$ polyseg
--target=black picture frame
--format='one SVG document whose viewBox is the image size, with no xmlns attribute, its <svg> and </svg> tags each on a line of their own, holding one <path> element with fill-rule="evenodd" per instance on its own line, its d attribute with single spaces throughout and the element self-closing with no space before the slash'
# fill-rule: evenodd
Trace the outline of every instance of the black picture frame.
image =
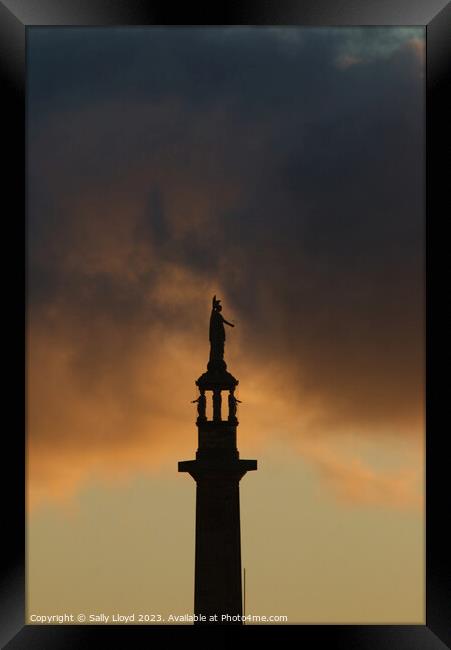
<svg viewBox="0 0 451 650">
<path fill-rule="evenodd" d="M 326 0 L 223 3 L 202 8 L 184 5 L 174 15 L 167 3 L 139 0 L 0 0 L 0 70 L 2 86 L 3 130 L 2 147 L 7 169 L 2 189 L 3 205 L 9 206 L 3 217 L 5 249 L 16 248 L 12 263 L 8 262 L 4 277 L 15 281 L 3 283 L 7 294 L 7 347 L 14 350 L 10 367 L 4 370 L 8 396 L 4 403 L 4 413 L 12 416 L 4 430 L 3 470 L 11 469 L 8 487 L 3 493 L 3 556 L 5 561 L 0 594 L 0 640 L 7 649 L 97 648 L 108 647 L 113 642 L 121 647 L 140 647 L 159 638 L 166 642 L 175 641 L 182 635 L 200 634 L 214 642 L 233 639 L 237 633 L 250 639 L 261 632 L 261 626 L 202 628 L 187 626 L 25 626 L 25 473 L 26 419 L 25 412 L 26 310 L 23 290 L 26 280 L 25 214 L 26 210 L 25 155 L 26 31 L 29 26 L 198 25 L 309 25 L 315 26 L 389 25 L 426 27 L 427 202 L 426 211 L 427 346 L 426 489 L 426 625 L 326 625 L 264 626 L 266 641 L 284 639 L 288 632 L 293 633 L 299 643 L 310 649 L 324 644 L 345 649 L 439 650 L 451 645 L 451 575 L 449 557 L 449 541 L 443 523 L 450 513 L 449 464 L 446 452 L 447 426 L 432 418 L 440 404 L 447 405 L 445 394 L 446 378 L 441 392 L 436 386 L 432 394 L 432 375 L 441 377 L 440 366 L 445 369 L 443 347 L 437 342 L 436 331 L 439 293 L 431 283 L 445 273 L 446 252 L 431 255 L 432 236 L 439 244 L 441 220 L 447 197 L 447 166 L 441 163 L 449 143 L 446 130 L 450 109 L 445 100 L 446 82 L 449 78 L 451 7 L 445 0 Z"/>
</svg>

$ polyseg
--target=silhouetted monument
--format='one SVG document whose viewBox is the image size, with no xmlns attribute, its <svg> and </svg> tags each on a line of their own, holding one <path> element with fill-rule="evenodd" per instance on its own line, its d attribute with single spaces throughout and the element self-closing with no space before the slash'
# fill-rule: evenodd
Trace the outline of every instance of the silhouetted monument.
<svg viewBox="0 0 451 650">
<path fill-rule="evenodd" d="M 213 296 L 209 335 L 211 347 L 207 370 L 196 382 L 200 395 L 193 403 L 197 403 L 198 447 L 195 460 L 178 462 L 178 472 L 188 472 L 196 482 L 196 531 L 194 608 L 196 615 L 205 617 L 199 624 L 242 624 L 241 620 L 232 619 L 242 615 L 241 559 L 239 485 L 240 480 L 248 471 L 257 469 L 257 460 L 240 460 L 236 442 L 237 408 L 239 401 L 234 393 L 238 380 L 229 373 L 224 358 L 225 324 L 234 327 L 222 317 L 220 301 Z M 228 392 L 228 416 L 222 419 L 222 391 Z M 212 419 L 207 419 L 206 410 L 207 399 L 206 392 L 212 395 Z M 231 620 L 222 620 L 223 615 L 228 615 Z M 216 620 L 210 620 L 216 615 Z"/>
</svg>

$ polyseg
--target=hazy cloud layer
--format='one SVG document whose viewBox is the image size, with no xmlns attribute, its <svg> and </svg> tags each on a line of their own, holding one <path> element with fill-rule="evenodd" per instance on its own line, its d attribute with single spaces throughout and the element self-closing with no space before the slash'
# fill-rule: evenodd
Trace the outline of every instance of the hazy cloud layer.
<svg viewBox="0 0 451 650">
<path fill-rule="evenodd" d="M 226 317 L 238 322 L 227 342 L 227 359 L 241 386 L 241 434 L 258 444 L 274 434 L 293 441 L 346 432 L 383 439 L 415 438 L 423 433 L 423 227 L 424 223 L 423 30 L 170 29 L 47 30 L 31 29 L 29 48 L 28 230 L 29 238 L 29 428 L 31 496 L 36 499 L 66 495 L 92 473 L 115 476 L 192 452 L 194 379 L 203 371 L 208 354 L 208 317 L 212 292 L 222 296 Z M 328 452 L 308 456 L 344 498 L 356 499 L 353 478 L 369 477 L 374 493 L 402 506 L 414 503 L 403 478 L 375 477 L 357 461 L 332 466 Z"/>
</svg>

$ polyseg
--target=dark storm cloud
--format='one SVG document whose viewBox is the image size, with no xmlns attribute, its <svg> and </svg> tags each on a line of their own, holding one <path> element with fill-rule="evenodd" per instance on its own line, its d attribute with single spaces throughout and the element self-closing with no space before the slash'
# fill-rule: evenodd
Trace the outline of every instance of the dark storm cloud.
<svg viewBox="0 0 451 650">
<path fill-rule="evenodd" d="M 340 75 L 333 74 L 337 58 L 343 51 L 360 54 L 367 60 L 386 57 L 397 46 L 415 33 L 421 34 L 421 30 L 353 29 L 344 30 L 310 29 L 227 28 L 77 29 L 56 29 L 34 28 L 29 33 L 28 63 L 30 99 L 33 103 L 32 120 L 51 111 L 120 97 L 125 104 L 130 97 L 160 99 L 165 96 L 183 97 L 183 101 L 196 107 L 226 101 L 229 108 L 235 107 L 262 112 L 278 109 L 284 112 L 291 103 L 302 104 L 303 116 L 307 112 L 317 117 L 331 108 L 327 101 L 329 91 L 338 106 L 349 99 L 349 94 L 342 94 Z"/>
<path fill-rule="evenodd" d="M 284 385 L 273 386 L 275 391 L 298 386 L 300 410 L 311 395 L 323 404 L 317 427 L 373 429 L 393 433 L 418 430 L 423 376 L 423 89 L 420 32 L 397 30 L 331 30 L 235 29 L 158 29 L 31 29 L 29 41 L 29 296 L 32 322 L 49 336 L 70 338 L 76 349 L 72 355 L 73 371 L 94 386 L 102 354 L 102 368 L 127 364 L 128 340 L 137 350 L 148 329 L 157 326 L 198 331 L 199 314 L 175 292 L 178 283 L 187 281 L 187 294 L 205 301 L 205 320 L 210 296 L 203 293 L 210 280 L 223 291 L 228 316 L 236 315 L 248 361 L 255 367 L 276 363 L 284 368 Z M 133 387 L 132 370 L 126 373 L 128 395 Z M 158 291 L 163 300 L 149 300 L 149 291 Z"/>
</svg>

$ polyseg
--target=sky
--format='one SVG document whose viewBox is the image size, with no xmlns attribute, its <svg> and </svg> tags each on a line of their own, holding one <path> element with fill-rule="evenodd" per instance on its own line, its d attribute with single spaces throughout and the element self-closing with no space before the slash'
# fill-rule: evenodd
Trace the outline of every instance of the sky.
<svg viewBox="0 0 451 650">
<path fill-rule="evenodd" d="M 27 615 L 70 612 L 193 612 L 195 484 L 189 476 L 177 473 L 177 461 L 195 457 L 195 381 L 208 362 L 208 319 L 213 293 L 222 299 L 224 317 L 237 325 L 227 332 L 225 359 L 239 383 L 238 447 L 243 458 L 257 458 L 260 467 L 241 481 L 242 555 L 246 569 L 248 610 L 256 614 L 288 614 L 290 623 L 424 623 L 424 32 L 423 28 L 312 28 L 228 27 L 206 28 L 28 28 L 27 165 L 28 300 L 27 319 Z"/>
</svg>

